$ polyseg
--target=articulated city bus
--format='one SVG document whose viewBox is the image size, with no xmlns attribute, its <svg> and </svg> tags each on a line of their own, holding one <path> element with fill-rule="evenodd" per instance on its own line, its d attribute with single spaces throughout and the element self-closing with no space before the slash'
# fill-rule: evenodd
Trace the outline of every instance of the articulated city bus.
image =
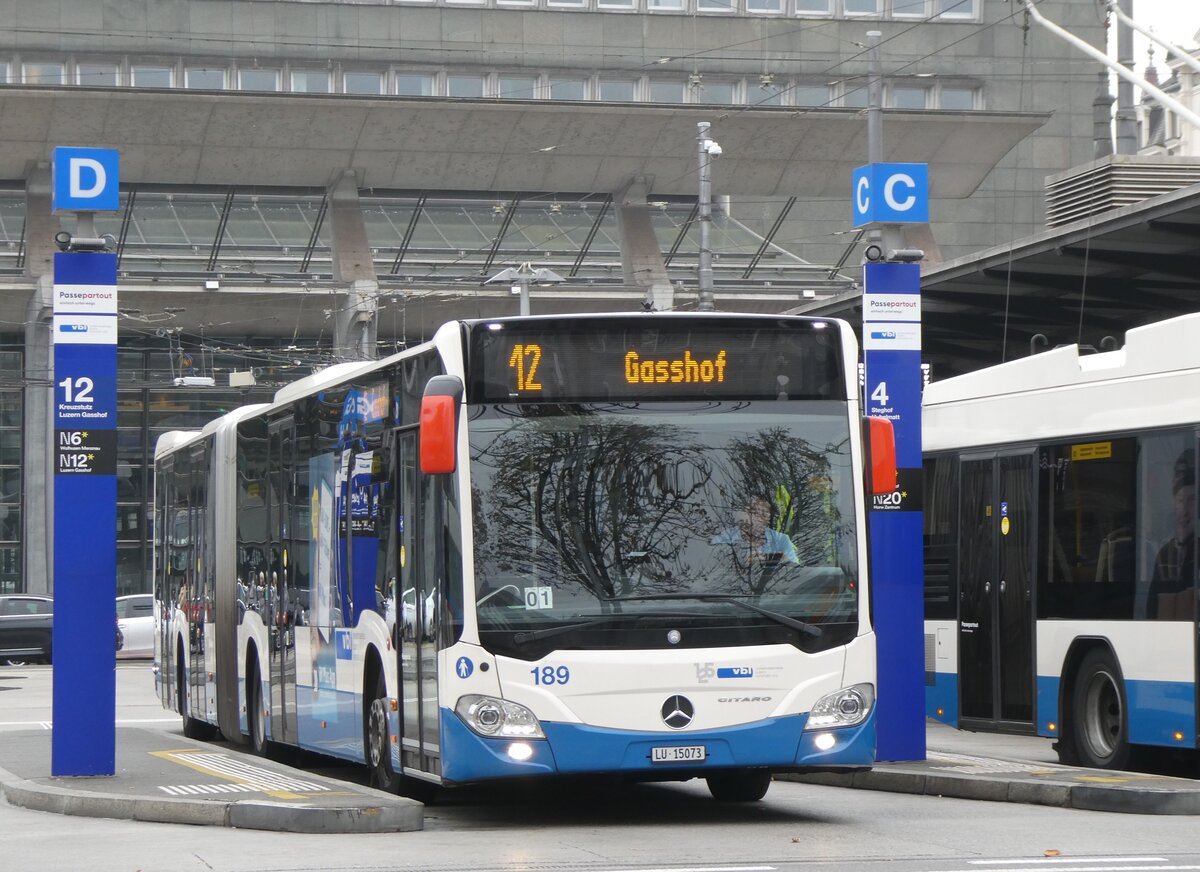
<svg viewBox="0 0 1200 872">
<path fill-rule="evenodd" d="M 180 712 L 189 737 L 222 735 L 264 753 L 292 745 L 367 764 L 375 785 L 419 796 L 440 786 L 514 777 L 608 773 L 645 781 L 703 777 L 718 800 L 753 801 L 765 794 L 773 772 L 870 767 L 875 757 L 875 644 L 868 607 L 864 502 L 866 477 L 893 489 L 895 458 L 886 421 L 861 426 L 855 335 L 834 320 L 730 315 L 639 314 L 478 320 L 446 324 L 430 341 L 382 361 L 336 365 L 279 391 L 273 403 L 237 409 L 197 432 L 164 434 L 156 448 L 156 668 L 163 706 Z M 864 472 L 864 431 L 880 444 Z"/>
<path fill-rule="evenodd" d="M 1195 566 L 1196 442 L 1200 429 L 1200 315 L 1189 315 L 1129 331 L 1122 350 L 1082 355 L 1076 346 L 1061 348 L 926 386 L 924 401 L 927 714 L 974 729 L 1024 730 L 1055 738 L 1063 762 L 1120 768 L 1136 745 L 1192 749 L 1197 748 L 1197 643 Z"/>
</svg>

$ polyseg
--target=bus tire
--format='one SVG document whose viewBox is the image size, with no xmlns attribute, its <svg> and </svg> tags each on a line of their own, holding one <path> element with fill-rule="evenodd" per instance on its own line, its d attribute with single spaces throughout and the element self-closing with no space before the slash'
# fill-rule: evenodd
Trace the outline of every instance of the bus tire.
<svg viewBox="0 0 1200 872">
<path fill-rule="evenodd" d="M 745 770 L 739 771 L 715 773 L 706 777 L 707 786 L 714 799 L 721 802 L 754 802 L 762 799 L 768 791 L 772 778 L 771 773 L 764 770 Z"/>
<path fill-rule="evenodd" d="M 392 767 L 391 756 L 392 739 L 388 719 L 388 708 L 385 677 L 380 669 L 376 676 L 374 692 L 367 703 L 364 721 L 364 751 L 369 773 L 371 786 L 393 794 L 398 793 L 401 780 Z"/>
<path fill-rule="evenodd" d="M 247 726 L 249 734 L 249 742 L 252 752 L 259 756 L 267 756 L 269 748 L 269 743 L 266 737 L 261 684 L 257 662 L 252 657 L 247 666 L 246 695 Z"/>
<path fill-rule="evenodd" d="M 1071 748 L 1080 765 L 1093 768 L 1121 769 L 1128 763 L 1130 752 L 1128 737 L 1128 714 L 1127 701 L 1122 678 L 1111 653 L 1107 649 L 1097 648 L 1088 652 L 1081 661 L 1073 687 L 1071 729 Z"/>
</svg>

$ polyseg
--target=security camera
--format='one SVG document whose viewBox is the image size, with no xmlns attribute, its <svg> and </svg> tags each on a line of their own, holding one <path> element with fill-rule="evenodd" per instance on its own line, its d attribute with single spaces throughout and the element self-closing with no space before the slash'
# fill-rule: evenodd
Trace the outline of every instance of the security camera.
<svg viewBox="0 0 1200 872">
<path fill-rule="evenodd" d="M 716 142 L 710 140 L 706 142 L 705 149 L 706 153 L 711 157 L 715 158 L 721 156 L 723 152 L 721 146 Z"/>
<path fill-rule="evenodd" d="M 924 257 L 924 250 L 916 249 L 894 249 L 888 251 L 887 261 L 891 262 L 912 263 L 921 261 Z"/>
<path fill-rule="evenodd" d="M 873 263 L 881 261 L 883 258 L 883 250 L 878 244 L 869 244 L 864 250 L 863 255 L 866 260 Z"/>
<path fill-rule="evenodd" d="M 114 236 L 108 234 L 98 237 L 77 237 L 66 231 L 57 232 L 54 238 L 59 249 L 65 252 L 102 252 L 111 250 L 116 248 L 117 242 Z"/>
</svg>

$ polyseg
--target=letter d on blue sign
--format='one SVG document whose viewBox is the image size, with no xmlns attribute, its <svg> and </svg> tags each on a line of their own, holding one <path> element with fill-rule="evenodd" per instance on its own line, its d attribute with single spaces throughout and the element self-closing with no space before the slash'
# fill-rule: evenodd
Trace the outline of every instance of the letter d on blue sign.
<svg viewBox="0 0 1200 872">
<path fill-rule="evenodd" d="M 52 207 L 54 212 L 71 211 L 119 211 L 119 152 L 114 149 L 55 147 L 52 168 Z"/>
</svg>

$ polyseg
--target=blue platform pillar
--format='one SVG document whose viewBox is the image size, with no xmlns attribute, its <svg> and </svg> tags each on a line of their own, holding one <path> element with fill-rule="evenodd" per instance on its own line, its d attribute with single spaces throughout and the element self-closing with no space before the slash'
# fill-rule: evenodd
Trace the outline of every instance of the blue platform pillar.
<svg viewBox="0 0 1200 872">
<path fill-rule="evenodd" d="M 96 238 L 91 212 L 117 208 L 117 157 L 115 151 L 92 149 L 55 149 L 54 207 L 56 212 L 75 211 L 81 213 L 76 235 L 64 231 L 56 237 L 63 251 L 54 257 L 53 355 L 54 416 L 54 524 L 53 722 L 51 772 L 54 776 L 114 775 L 115 769 L 116 546 L 117 362 L 117 255 L 105 251 L 109 241 Z"/>
<path fill-rule="evenodd" d="M 872 241 L 865 250 L 863 314 L 863 336 L 866 414 L 891 419 L 895 430 L 899 487 L 893 494 L 873 497 L 870 515 L 870 538 L 872 613 L 877 640 L 878 730 L 877 760 L 883 761 L 925 759 L 923 600 L 923 558 L 921 412 L 921 356 L 920 251 L 902 248 L 900 226 L 929 222 L 929 168 L 923 164 L 882 163 L 877 160 L 855 170 L 852 181 L 853 226 L 872 229 Z"/>
<path fill-rule="evenodd" d="M 895 431 L 899 488 L 892 494 L 873 497 L 870 518 L 872 612 L 877 640 L 878 705 L 877 714 L 878 741 L 877 758 L 881 761 L 925 759 L 925 685 L 923 635 L 923 542 L 921 425 L 920 266 L 914 263 L 868 263 L 864 265 L 863 332 L 867 415 L 891 419 Z"/>
</svg>

